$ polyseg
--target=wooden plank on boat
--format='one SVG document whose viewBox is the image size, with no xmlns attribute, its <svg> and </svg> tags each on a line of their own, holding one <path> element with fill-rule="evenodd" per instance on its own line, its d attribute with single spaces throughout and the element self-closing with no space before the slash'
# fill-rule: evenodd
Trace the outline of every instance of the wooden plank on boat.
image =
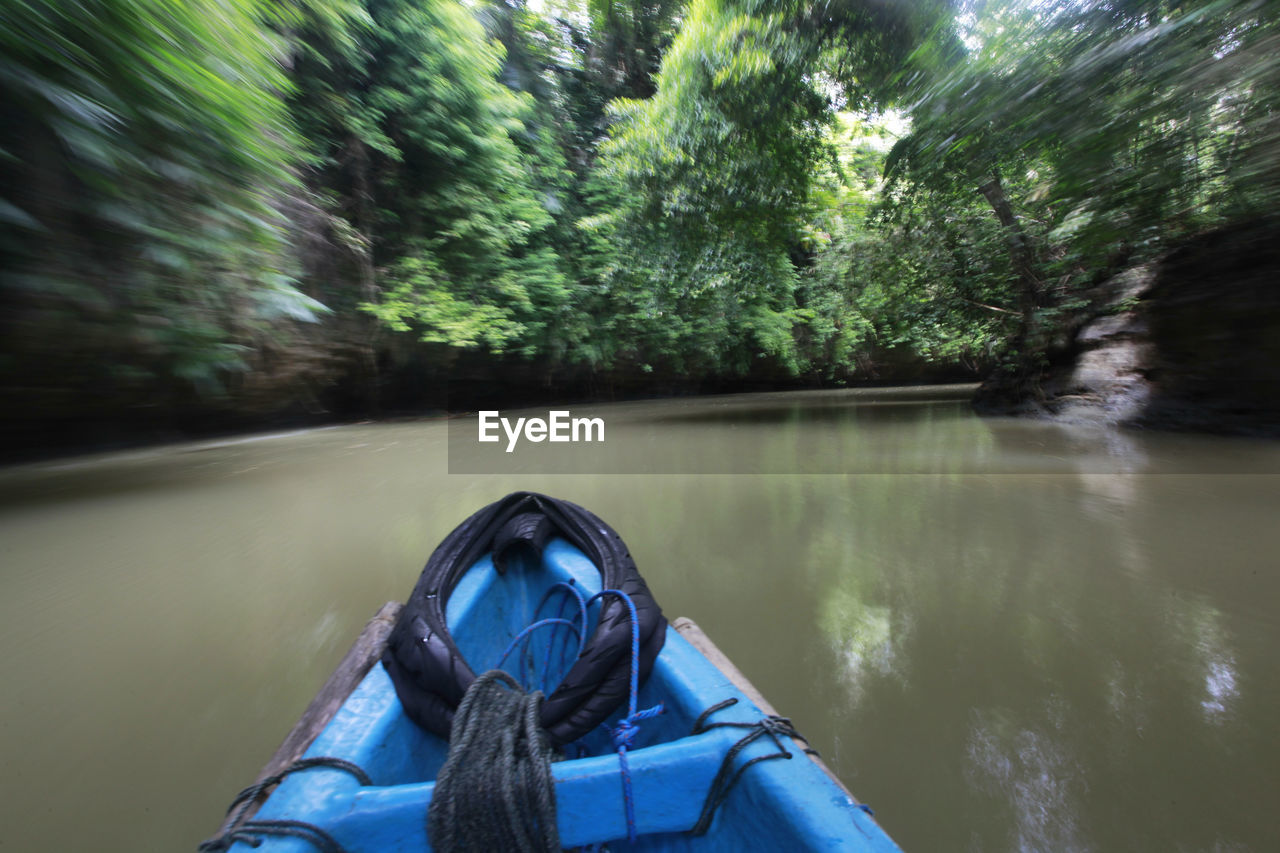
<svg viewBox="0 0 1280 853">
<path fill-rule="evenodd" d="M 392 601 L 384 604 L 366 624 L 358 637 L 255 780 L 255 784 L 280 772 L 302 756 L 306 750 L 337 712 L 342 705 L 380 658 L 401 609 L 402 603 Z M 257 810 L 255 805 L 247 811 L 243 818 L 248 819 Z M 229 825 L 225 822 L 220 831 L 225 832 Z"/>
<path fill-rule="evenodd" d="M 671 624 L 679 633 L 718 669 L 743 693 L 767 715 L 782 716 L 764 696 L 700 628 L 694 621 L 686 617 L 678 617 Z M 860 802 L 819 756 L 806 753 L 809 758 L 833 780 L 855 803 Z M 801 749 L 809 745 L 802 740 L 794 740 Z"/>
</svg>

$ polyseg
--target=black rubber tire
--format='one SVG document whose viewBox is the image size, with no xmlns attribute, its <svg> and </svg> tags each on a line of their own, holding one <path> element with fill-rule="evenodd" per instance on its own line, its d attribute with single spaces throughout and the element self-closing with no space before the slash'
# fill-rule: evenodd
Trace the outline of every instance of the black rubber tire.
<svg viewBox="0 0 1280 853">
<path fill-rule="evenodd" d="M 498 569 L 512 546 L 532 546 L 538 554 L 548 538 L 559 535 L 580 549 L 600 570 L 603 589 L 617 589 L 627 593 L 636 608 L 640 642 L 640 680 L 644 683 L 664 643 L 667 622 L 619 535 L 596 515 L 572 503 L 531 492 L 516 492 L 478 511 L 453 530 L 431 555 L 392 632 L 382 659 L 408 716 L 425 729 L 447 739 L 456 708 L 476 675 L 461 655 L 449 633 L 445 617 L 447 601 L 463 574 L 481 557 L 492 550 Z M 602 598 L 599 624 L 563 681 L 543 703 L 540 722 L 555 743 L 561 745 L 577 740 L 601 724 L 629 699 L 631 622 L 626 605 L 615 595 Z"/>
</svg>

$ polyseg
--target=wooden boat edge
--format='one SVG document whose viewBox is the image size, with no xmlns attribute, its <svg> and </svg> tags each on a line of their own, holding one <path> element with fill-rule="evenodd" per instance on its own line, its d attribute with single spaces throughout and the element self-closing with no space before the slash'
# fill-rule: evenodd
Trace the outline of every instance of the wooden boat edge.
<svg viewBox="0 0 1280 853">
<path fill-rule="evenodd" d="M 255 785 L 276 774 L 300 759 L 380 658 L 403 605 L 397 601 L 388 601 L 382 605 L 372 618 L 367 622 L 356 639 L 254 781 Z M 253 805 L 243 816 L 242 820 L 251 818 L 261 804 Z M 219 835 L 230 828 L 230 814 L 219 829 Z"/>
<path fill-rule="evenodd" d="M 761 710 L 765 715 L 782 716 L 777 710 L 737 667 L 701 629 L 693 620 L 687 617 L 678 617 L 669 624 L 678 632 Z M 815 764 L 856 804 L 860 802 L 831 769 L 819 756 L 812 753 L 803 753 Z M 795 739 L 795 743 L 802 749 L 810 745 L 802 739 Z"/>
</svg>

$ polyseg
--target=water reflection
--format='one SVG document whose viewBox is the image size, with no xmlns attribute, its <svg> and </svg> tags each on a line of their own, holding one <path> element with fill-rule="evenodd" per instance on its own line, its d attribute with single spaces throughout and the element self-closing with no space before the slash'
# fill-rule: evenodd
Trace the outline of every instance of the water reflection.
<svg viewBox="0 0 1280 853">
<path fill-rule="evenodd" d="M 1008 843 L 999 845 L 1000 849 L 1023 851 L 1080 851 L 1092 849 L 1088 833 L 1083 831 L 1079 821 L 1082 812 L 1080 796 L 1087 788 L 1082 768 L 1075 762 L 1073 752 L 1050 727 L 1041 729 L 1021 728 L 996 711 L 975 710 L 966 749 L 969 765 L 966 773 L 972 785 L 1007 803 L 1013 814 Z"/>
<path fill-rule="evenodd" d="M 1207 698 L 1200 703 L 1208 718 L 1212 721 L 1226 713 L 1228 701 L 1237 696 L 1236 679 L 1231 660 L 1220 659 L 1209 661 L 1205 682 Z"/>
<path fill-rule="evenodd" d="M 83 461 L 59 468 L 0 471 L 0 584 L 0 678 L 13 698 L 0 706 L 7 773 L 0 776 L 0 821 L 5 849 L 184 849 L 207 835 L 226 801 L 255 774 L 365 619 L 386 599 L 404 597 L 431 548 L 466 514 L 518 487 L 546 491 L 589 506 L 621 532 L 667 614 L 692 616 L 799 727 L 907 850 L 1148 850 L 1280 847 L 1270 815 L 1280 757 L 1280 683 L 1273 658 L 1280 643 L 1280 576 L 1270 569 L 1280 548 L 1280 477 L 1189 475 L 1232 458 L 1239 467 L 1265 471 L 1274 447 L 1250 460 L 1250 445 L 1138 434 L 1077 440 L 1048 425 L 929 415 L 878 422 L 791 422 L 732 426 L 676 417 L 652 434 L 647 421 L 697 409 L 700 400 L 609 407 L 609 420 L 638 440 L 614 446 L 620 464 L 640 468 L 661 452 L 671 459 L 757 451 L 757 465 L 790 472 L 773 476 L 447 476 L 447 431 L 440 422 L 373 425 L 181 452 L 177 449 Z M 836 473 L 816 466 L 843 453 L 880 453 L 901 472 L 932 458 L 937 473 Z M 1152 473 L 1116 474 L 1116 459 Z"/>
<path fill-rule="evenodd" d="M 870 674 L 905 676 L 906 667 L 898 658 L 897 650 L 909 631 L 901 630 L 894 634 L 890 608 L 867 605 L 858 595 L 842 590 L 833 590 L 820 604 L 821 612 L 819 621 L 831 644 L 833 653 L 837 660 L 839 678 L 848 690 L 851 702 L 856 704 Z"/>
<path fill-rule="evenodd" d="M 1147 723 L 1147 711 L 1148 703 L 1144 698 L 1139 681 L 1132 676 L 1121 661 L 1114 660 L 1109 663 L 1106 678 L 1106 703 L 1112 719 L 1119 728 L 1131 731 L 1140 738 Z"/>
<path fill-rule="evenodd" d="M 836 763 L 842 772 L 855 771 L 855 789 L 870 801 L 907 795 L 963 814 L 964 833 L 941 845 L 939 834 L 913 826 L 894 829 L 905 849 L 1042 850 L 1134 850 L 1267 848 L 1276 831 L 1261 820 L 1256 792 L 1241 792 L 1234 774 L 1256 775 L 1280 755 L 1280 740 L 1265 718 L 1279 708 L 1268 642 L 1280 639 L 1278 620 L 1248 616 L 1245 596 L 1276 594 L 1276 577 L 1251 569 L 1278 540 L 1256 503 L 1277 507 L 1277 483 L 1244 478 L 1096 473 L 1087 459 L 1084 474 L 1016 477 L 852 477 L 842 482 L 852 497 L 833 506 L 809 505 L 814 533 L 805 554 L 824 574 L 815 608 L 841 692 L 833 726 L 844 733 Z M 890 727 L 910 734 L 888 755 L 857 738 Z M 1261 677 L 1269 692 L 1251 696 L 1244 685 Z M 1149 446 L 1120 444 L 1121 452 L 1149 456 Z M 1248 663 L 1238 635 L 1243 628 L 1250 637 Z M 958 776 L 946 774 L 957 755 L 964 755 Z M 1240 749 L 1258 750 L 1246 763 L 1242 768 Z"/>
<path fill-rule="evenodd" d="M 1230 649 L 1225 632 L 1220 625 L 1222 615 L 1206 607 L 1193 615 L 1195 652 L 1199 656 L 1203 677 L 1204 698 L 1199 703 L 1207 721 L 1211 723 L 1222 723 L 1228 715 L 1232 704 L 1238 697 L 1238 693 L 1235 658 Z"/>
</svg>

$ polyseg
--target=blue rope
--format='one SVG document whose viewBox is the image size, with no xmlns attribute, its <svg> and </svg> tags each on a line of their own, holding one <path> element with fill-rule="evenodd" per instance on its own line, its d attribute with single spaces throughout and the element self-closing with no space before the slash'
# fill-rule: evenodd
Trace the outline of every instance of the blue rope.
<svg viewBox="0 0 1280 853">
<path fill-rule="evenodd" d="M 573 578 L 567 582 L 559 582 L 548 588 L 532 613 L 536 621 L 524 628 L 510 643 L 495 664 L 493 668 L 501 668 L 513 651 L 537 629 L 550 626 L 554 628 L 567 627 L 577 638 L 577 652 L 569 659 L 570 650 L 567 639 L 560 649 L 560 678 L 572 661 L 580 657 L 585 647 L 588 618 L 586 599 Z M 541 688 L 546 695 L 552 692 L 559 679 L 553 679 L 551 663 L 556 647 L 556 634 L 547 641 L 546 652 L 540 674 L 542 683 Z M 536 676 L 529 674 L 533 664 L 531 651 L 520 659 L 519 678 L 522 686 L 530 690 L 534 689 Z M 562 594 L 554 617 L 538 619 L 539 614 L 557 592 Z M 574 618 L 565 618 L 565 609 L 571 600 L 576 600 L 578 611 Z"/>
<path fill-rule="evenodd" d="M 627 753 L 633 746 L 641 722 L 663 713 L 663 703 L 644 709 L 638 709 L 640 646 L 638 614 L 630 596 L 621 590 L 607 589 L 586 598 L 574 579 L 550 586 L 534 610 L 535 619 L 558 591 L 563 594 L 553 617 L 538 619 L 515 636 L 494 667 L 499 669 L 514 650 L 536 630 L 546 627 L 566 627 L 577 635 L 579 657 L 585 647 L 590 605 L 609 596 L 620 598 L 627 608 L 631 629 L 628 705 L 626 715 L 612 728 L 605 726 L 618 753 L 621 773 L 628 840 L 634 844 L 637 838 L 634 797 Z M 544 680 L 548 679 L 555 640 L 553 635 L 548 642 L 542 674 Z M 578 613 L 572 618 L 565 618 L 565 609 L 573 599 L 578 604 Z M 521 682 L 527 682 L 526 660 L 521 657 Z M 567 642 L 561 651 L 562 661 L 569 650 Z"/>
<path fill-rule="evenodd" d="M 664 707 L 662 703 L 643 710 L 637 710 L 638 699 L 640 647 L 638 618 L 635 606 L 629 595 L 619 590 L 601 590 L 588 600 L 587 605 L 607 595 L 618 596 L 627 605 L 631 627 L 631 653 L 628 713 L 610 732 L 614 744 L 618 752 L 621 772 L 628 841 L 634 843 L 637 837 L 634 802 L 627 752 L 639 730 L 638 723 L 663 713 Z"/>
<path fill-rule="evenodd" d="M 576 599 L 579 606 L 579 621 L 584 627 L 588 623 L 587 602 L 580 587 L 576 585 L 576 579 L 571 578 L 568 582 L 559 582 L 550 587 L 544 595 L 534 613 L 537 614 L 550 598 L 552 594 L 558 590 L 568 591 Z M 579 654 L 585 646 L 585 636 L 580 635 Z M 558 615 L 563 615 L 563 608 L 566 600 L 562 598 Z"/>
<path fill-rule="evenodd" d="M 536 630 L 544 627 L 564 625 L 577 634 L 581 638 L 582 632 L 578 625 L 571 620 L 560 618 L 549 618 L 537 621 L 524 628 L 510 643 L 493 668 L 500 669 L 507 658 L 521 642 L 525 640 Z M 526 662 L 522 656 L 521 661 L 521 680 L 522 685 L 528 682 Z"/>
<path fill-rule="evenodd" d="M 580 657 L 585 647 L 588 618 L 586 601 L 580 589 L 576 584 L 576 579 L 572 578 L 567 582 L 560 582 L 553 585 L 546 591 L 534 612 L 535 619 L 554 593 L 558 591 L 568 591 L 578 603 L 578 624 L 582 627 L 578 632 L 578 649 L 573 659 Z M 548 695 L 553 692 L 555 684 L 550 681 L 551 663 L 555 637 L 548 641 L 542 670 L 543 676 L 543 691 Z M 561 596 L 555 618 L 563 618 L 565 607 L 569 601 L 568 596 Z M 567 648 L 561 648 L 562 670 L 568 670 L 565 661 Z"/>
</svg>

